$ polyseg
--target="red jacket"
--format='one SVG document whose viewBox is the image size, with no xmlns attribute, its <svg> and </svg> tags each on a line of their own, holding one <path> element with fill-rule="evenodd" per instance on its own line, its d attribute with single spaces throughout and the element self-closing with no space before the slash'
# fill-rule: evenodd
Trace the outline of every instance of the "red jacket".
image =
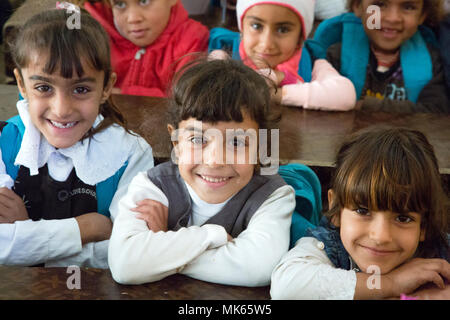
<svg viewBox="0 0 450 320">
<path fill-rule="evenodd" d="M 154 42 L 145 48 L 145 53 L 137 53 L 142 49 L 120 35 L 114 25 L 112 12 L 111 8 L 99 2 L 95 3 L 86 2 L 85 8 L 104 28 L 110 37 L 111 55 L 112 66 L 118 77 L 115 86 L 121 88 L 121 93 L 126 94 L 152 96 L 165 96 L 173 74 L 190 60 L 188 58 L 178 59 L 187 54 L 193 52 L 207 52 L 209 33 L 207 28 L 200 23 L 188 18 L 188 14 L 179 0 L 172 8 L 171 16 L 165 30 Z"/>
</svg>

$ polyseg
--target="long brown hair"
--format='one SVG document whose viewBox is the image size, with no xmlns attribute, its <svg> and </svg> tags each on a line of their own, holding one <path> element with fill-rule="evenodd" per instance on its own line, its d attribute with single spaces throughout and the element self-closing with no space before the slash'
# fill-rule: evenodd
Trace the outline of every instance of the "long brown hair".
<svg viewBox="0 0 450 320">
<path fill-rule="evenodd" d="M 338 152 L 336 162 L 336 170 L 332 179 L 333 199 L 330 210 L 325 214 L 331 221 L 335 217 L 339 217 L 342 209 L 362 206 L 374 211 L 389 211 L 397 213 L 416 212 L 421 214 L 422 218 L 421 228 L 425 231 L 425 240 L 419 244 L 416 256 L 423 257 L 435 257 L 439 256 L 438 248 L 447 248 L 448 217 L 450 212 L 449 200 L 443 189 L 437 161 L 432 147 L 423 133 L 414 130 L 384 126 L 373 126 L 358 132 L 351 136 L 343 143 Z"/>
<path fill-rule="evenodd" d="M 66 24 L 69 15 L 63 10 L 54 9 L 42 12 L 30 18 L 21 28 L 15 41 L 10 44 L 13 59 L 20 73 L 22 68 L 26 68 L 29 62 L 29 54 L 34 51 L 39 53 L 43 56 L 49 57 L 43 71 L 51 75 L 59 68 L 61 77 L 71 78 L 75 72 L 80 78 L 84 73 L 82 62 L 86 62 L 99 71 L 104 71 L 104 86 L 106 86 L 112 72 L 110 57 L 109 39 L 107 34 L 98 22 L 88 14 L 85 10 L 81 9 L 80 20 L 80 29 L 69 29 Z M 87 132 L 83 139 L 88 138 L 105 129 L 114 123 L 121 124 L 129 133 L 126 120 L 119 110 L 112 102 L 111 97 L 100 106 L 100 113 L 104 118 L 99 125 Z"/>
</svg>

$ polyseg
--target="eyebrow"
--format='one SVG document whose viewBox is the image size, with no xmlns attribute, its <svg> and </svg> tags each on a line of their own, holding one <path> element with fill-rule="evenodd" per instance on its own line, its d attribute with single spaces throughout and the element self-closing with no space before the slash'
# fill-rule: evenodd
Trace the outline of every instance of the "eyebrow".
<svg viewBox="0 0 450 320">
<path fill-rule="evenodd" d="M 192 126 L 190 126 L 185 128 L 184 129 L 184 130 L 189 131 L 191 131 L 199 133 L 203 133 L 202 129 L 201 131 L 200 128 Z"/>
<path fill-rule="evenodd" d="M 255 16 L 246 16 L 245 19 L 253 19 L 259 22 L 266 22 L 266 21 Z M 276 25 L 292 25 L 293 27 L 294 23 L 293 22 L 287 21 L 283 21 L 281 22 L 277 22 Z"/>
<path fill-rule="evenodd" d="M 38 75 L 33 75 L 28 78 L 31 80 L 40 81 L 44 81 L 50 83 L 54 83 L 54 80 L 51 78 L 46 77 Z M 90 82 L 95 83 L 96 81 L 96 79 L 92 77 L 83 77 L 85 78 L 80 78 L 73 81 L 72 83 L 75 84 L 87 82 Z"/>
</svg>

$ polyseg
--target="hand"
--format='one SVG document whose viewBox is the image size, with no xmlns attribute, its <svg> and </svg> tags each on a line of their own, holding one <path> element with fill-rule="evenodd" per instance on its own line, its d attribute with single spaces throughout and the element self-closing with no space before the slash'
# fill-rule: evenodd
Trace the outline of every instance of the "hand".
<svg viewBox="0 0 450 320">
<path fill-rule="evenodd" d="M 450 300 L 450 284 L 446 284 L 445 288 L 441 289 L 431 284 L 432 285 L 427 285 L 423 287 L 422 287 L 413 293 L 410 295 L 420 300 Z"/>
<path fill-rule="evenodd" d="M 166 232 L 168 231 L 168 208 L 159 202 L 154 200 L 146 199 L 137 202 L 137 207 L 130 210 L 137 213 L 136 218 L 143 220 L 147 223 L 147 227 L 153 232 L 157 232 L 161 231 Z"/>
<path fill-rule="evenodd" d="M 121 94 L 121 89 L 116 87 L 114 87 L 111 92 L 113 94 Z"/>
<path fill-rule="evenodd" d="M 450 265 L 445 259 L 426 259 L 416 258 L 395 269 L 384 276 L 388 281 L 392 295 L 393 296 L 398 296 L 402 293 L 409 295 L 421 286 L 427 283 L 434 283 L 438 288 L 443 289 L 446 287 L 444 279 L 450 279 Z"/>
<path fill-rule="evenodd" d="M 75 218 L 79 226 L 82 245 L 92 242 L 97 242 L 109 239 L 111 235 L 112 227 L 112 221 L 107 217 L 98 213 L 94 212 L 81 215 Z"/>
<path fill-rule="evenodd" d="M 19 221 L 28 220 L 29 218 L 25 205 L 21 197 L 20 197 L 13 191 L 7 188 L 3 187 L 4 188 L 0 188 L 0 223 L 13 223 Z"/>
<path fill-rule="evenodd" d="M 215 60 L 226 60 L 230 58 L 230 57 L 226 51 L 222 50 L 217 49 L 217 50 L 210 51 L 212 52 L 208 55 L 208 61 Z"/>
<path fill-rule="evenodd" d="M 227 240 L 228 242 L 233 241 L 233 237 L 231 235 L 227 233 Z"/>
</svg>

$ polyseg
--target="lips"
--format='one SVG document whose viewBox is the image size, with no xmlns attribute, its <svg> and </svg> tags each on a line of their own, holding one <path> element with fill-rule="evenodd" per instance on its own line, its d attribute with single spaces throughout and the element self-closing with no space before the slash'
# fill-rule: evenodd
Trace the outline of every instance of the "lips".
<svg viewBox="0 0 450 320">
<path fill-rule="evenodd" d="M 74 127 L 78 122 L 79 121 L 67 122 L 60 122 L 52 120 L 48 120 L 51 124 L 53 126 L 59 129 L 66 129 Z"/>
<path fill-rule="evenodd" d="M 398 251 L 395 250 L 389 250 L 373 247 L 366 246 L 360 245 L 360 246 L 370 254 L 376 256 L 388 256 Z"/>
<path fill-rule="evenodd" d="M 139 29 L 135 30 L 131 30 L 130 33 L 133 37 L 138 38 L 140 38 L 144 36 L 148 29 Z"/>
<path fill-rule="evenodd" d="M 222 183 L 227 181 L 231 178 L 229 177 L 211 176 L 199 174 L 198 176 L 202 178 L 204 180 L 210 183 Z"/>
<path fill-rule="evenodd" d="M 380 31 L 385 38 L 391 39 L 397 37 L 400 33 L 400 31 L 396 29 L 387 28 L 384 28 L 380 29 Z"/>
</svg>

